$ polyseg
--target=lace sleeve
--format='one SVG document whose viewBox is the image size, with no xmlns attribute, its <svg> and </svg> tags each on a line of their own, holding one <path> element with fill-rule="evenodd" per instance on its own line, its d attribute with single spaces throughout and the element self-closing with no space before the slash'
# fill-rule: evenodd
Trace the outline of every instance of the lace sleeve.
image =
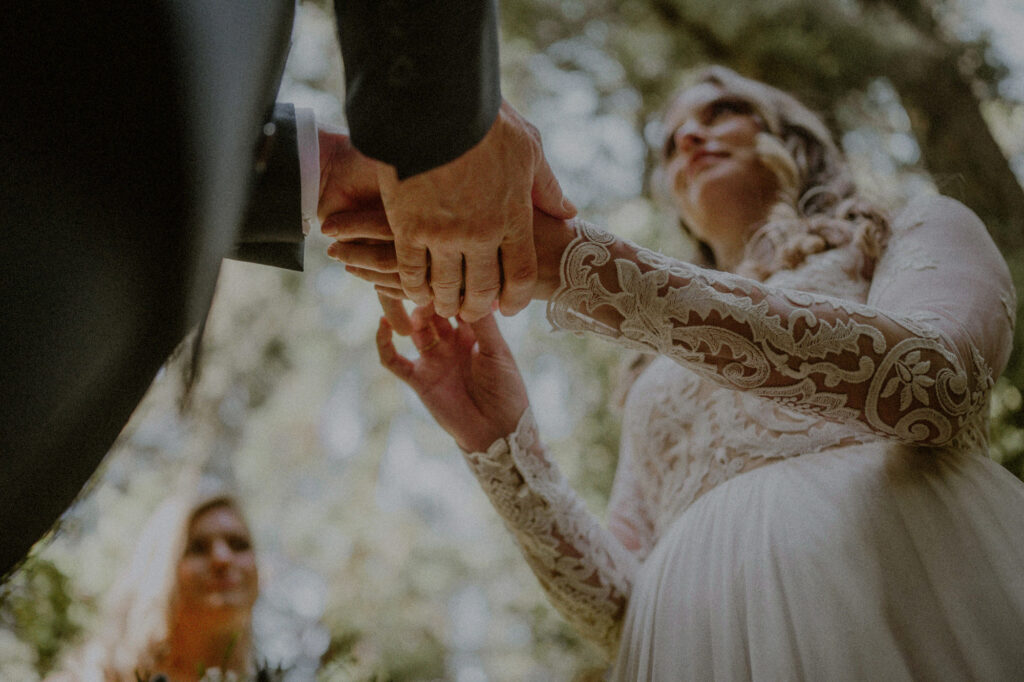
<svg viewBox="0 0 1024 682">
<path fill-rule="evenodd" d="M 528 408 L 514 433 L 495 442 L 487 451 L 465 454 L 468 464 L 517 541 L 529 565 L 553 604 L 565 618 L 586 637 L 599 645 L 609 658 L 614 658 L 633 575 L 638 562 L 598 521 L 583 505 L 554 464 L 546 458 L 532 414 Z"/>
<path fill-rule="evenodd" d="M 889 292 L 869 296 L 867 305 L 790 289 L 776 288 L 736 275 L 711 271 L 648 251 L 580 222 L 578 235 L 562 255 L 561 284 L 549 302 L 548 317 L 556 328 L 600 333 L 630 347 L 656 351 L 727 387 L 746 391 L 834 421 L 855 424 L 882 436 L 907 442 L 938 445 L 949 443 L 969 423 L 979 423 L 993 379 L 990 363 L 970 333 L 972 317 L 988 331 L 987 355 L 1003 362 L 1010 330 L 999 294 L 1010 288 L 1008 270 L 979 221 L 958 203 L 961 210 L 955 214 L 943 203 L 941 219 L 929 213 L 893 239 L 884 273 L 876 275 L 871 287 Z M 938 274 L 905 266 L 911 254 L 937 260 Z M 968 242 L 960 253 L 951 253 L 949 237 Z"/>
</svg>

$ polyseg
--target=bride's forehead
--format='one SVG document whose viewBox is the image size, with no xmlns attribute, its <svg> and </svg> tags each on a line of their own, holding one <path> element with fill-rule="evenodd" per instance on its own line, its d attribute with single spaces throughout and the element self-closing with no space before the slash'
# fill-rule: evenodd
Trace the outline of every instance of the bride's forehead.
<svg viewBox="0 0 1024 682">
<path fill-rule="evenodd" d="M 682 121 L 698 112 L 712 102 L 727 94 L 725 88 L 716 84 L 708 82 L 703 82 L 690 87 L 681 92 L 669 107 L 666 117 L 666 122 Z"/>
</svg>

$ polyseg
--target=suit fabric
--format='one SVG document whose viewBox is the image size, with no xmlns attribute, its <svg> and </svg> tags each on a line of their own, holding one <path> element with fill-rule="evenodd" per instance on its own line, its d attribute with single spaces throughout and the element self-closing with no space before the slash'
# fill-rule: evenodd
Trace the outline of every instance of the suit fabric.
<svg viewBox="0 0 1024 682">
<path fill-rule="evenodd" d="M 178 0 L 107 7 L 105 3 L 44 1 L 14 7 L 0 27 L 0 40 L 12 56 L 0 77 L 0 87 L 7 97 L 5 125 L 0 131 L 0 219 L 3 225 L 0 294 L 4 309 L 0 371 L 0 574 L 9 572 L 73 501 L 106 454 L 167 356 L 207 314 L 222 257 L 232 256 L 300 270 L 302 247 L 299 180 L 292 108 L 273 104 L 287 53 L 294 12 L 293 0 Z M 438 126 L 439 112 L 428 99 L 415 103 L 423 113 L 381 118 L 362 108 L 397 106 L 409 90 L 393 78 L 379 83 L 377 69 L 394 43 L 369 41 L 346 53 L 346 75 L 358 94 L 347 101 L 355 141 L 408 174 L 445 162 L 478 141 L 496 110 L 496 56 L 475 60 L 477 71 L 490 64 L 495 73 L 472 75 L 473 68 L 434 82 L 440 106 L 464 110 L 476 125 Z M 463 33 L 482 34 L 479 22 L 495 21 L 493 3 L 464 3 L 471 11 L 444 9 L 438 2 L 383 3 L 415 20 L 424 4 L 456 16 L 447 26 L 450 45 Z M 340 35 L 350 40 L 362 34 L 349 22 L 366 20 L 369 34 L 381 27 L 377 0 L 339 3 Z M 435 35 L 414 31 L 404 37 L 421 73 L 447 68 Z M 495 48 L 482 39 L 472 50 Z M 406 138 L 419 140 L 403 153 Z M 410 125 L 417 135 L 395 132 Z"/>
</svg>

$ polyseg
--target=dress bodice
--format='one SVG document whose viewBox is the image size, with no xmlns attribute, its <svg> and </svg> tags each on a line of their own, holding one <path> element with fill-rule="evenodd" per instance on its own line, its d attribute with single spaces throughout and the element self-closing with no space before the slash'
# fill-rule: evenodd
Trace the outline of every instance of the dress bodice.
<svg viewBox="0 0 1024 682">
<path fill-rule="evenodd" d="M 638 542 L 635 552 L 644 557 L 675 518 L 706 492 L 736 475 L 778 459 L 878 439 L 860 429 L 797 411 L 755 394 L 737 391 L 714 382 L 663 355 L 655 356 L 631 386 L 625 404 L 622 428 L 623 434 L 614 497 L 615 523 L 628 523 Z M 766 284 L 865 303 L 870 285 L 860 269 L 861 255 L 853 245 L 812 255 L 798 269 L 776 272 Z"/>
</svg>

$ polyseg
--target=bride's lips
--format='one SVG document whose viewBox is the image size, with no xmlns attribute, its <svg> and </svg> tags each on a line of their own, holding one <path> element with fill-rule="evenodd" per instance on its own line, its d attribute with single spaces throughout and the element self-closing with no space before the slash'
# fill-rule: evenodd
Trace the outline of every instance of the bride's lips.
<svg viewBox="0 0 1024 682">
<path fill-rule="evenodd" d="M 725 158 L 729 155 L 725 152 L 710 151 L 702 149 L 693 153 L 686 162 L 684 169 L 688 177 L 694 175 L 696 172 L 719 159 Z"/>
</svg>

